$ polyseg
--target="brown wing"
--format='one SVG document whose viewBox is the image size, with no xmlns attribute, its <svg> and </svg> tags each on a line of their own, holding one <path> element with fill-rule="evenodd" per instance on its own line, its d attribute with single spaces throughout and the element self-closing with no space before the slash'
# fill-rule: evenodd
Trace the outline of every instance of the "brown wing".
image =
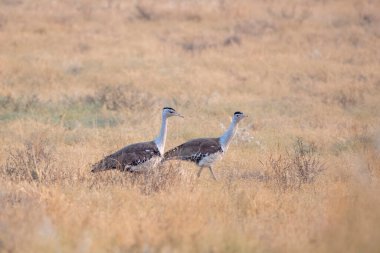
<svg viewBox="0 0 380 253">
<path fill-rule="evenodd" d="M 197 163 L 204 157 L 217 152 L 222 152 L 221 146 L 219 142 L 219 138 L 202 138 L 198 139 L 194 139 L 180 145 L 170 150 L 164 154 L 164 160 L 188 160 Z"/>
<path fill-rule="evenodd" d="M 112 154 L 107 156 L 103 159 L 92 166 L 92 172 L 102 171 L 111 169 L 128 170 L 130 167 L 138 165 L 147 161 L 155 156 L 160 156 L 160 153 L 155 143 L 153 142 L 147 142 L 132 144 L 123 148 L 120 150 Z"/>
</svg>

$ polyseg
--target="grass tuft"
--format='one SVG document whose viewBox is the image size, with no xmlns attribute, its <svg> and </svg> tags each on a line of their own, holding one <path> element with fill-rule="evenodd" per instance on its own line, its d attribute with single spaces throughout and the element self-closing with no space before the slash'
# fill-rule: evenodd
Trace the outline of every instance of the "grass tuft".
<svg viewBox="0 0 380 253">
<path fill-rule="evenodd" d="M 25 142 L 22 148 L 17 148 L 9 150 L 5 165 L 3 166 L 2 171 L 3 176 L 15 182 L 23 181 L 32 182 L 46 182 L 54 178 L 54 173 L 56 169 L 55 164 L 55 156 L 54 149 L 50 143 L 49 145 L 49 140 L 40 135 L 36 134 L 32 139 Z"/>
<path fill-rule="evenodd" d="M 261 162 L 261 163 L 266 169 L 266 170 L 271 172 L 271 176 L 269 178 L 275 182 L 275 186 L 281 191 L 294 190 L 298 190 L 304 185 L 313 183 L 316 179 L 325 169 L 325 167 L 318 154 L 314 143 L 306 143 L 302 138 L 297 138 L 292 147 L 292 149 L 284 154 L 276 155 L 270 154 L 265 163 Z"/>
</svg>

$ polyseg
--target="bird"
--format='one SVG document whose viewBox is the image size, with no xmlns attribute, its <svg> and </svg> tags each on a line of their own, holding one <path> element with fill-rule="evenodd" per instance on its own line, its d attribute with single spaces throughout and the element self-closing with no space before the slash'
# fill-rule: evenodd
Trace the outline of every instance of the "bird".
<svg viewBox="0 0 380 253">
<path fill-rule="evenodd" d="M 214 173 L 212 168 L 215 162 L 221 159 L 226 152 L 232 139 L 236 132 L 238 124 L 243 118 L 247 117 L 243 112 L 238 111 L 233 114 L 232 120 L 229 127 L 221 137 L 215 138 L 199 138 L 190 140 L 166 152 L 162 161 L 163 162 L 170 160 L 180 160 L 189 161 L 195 163 L 200 167 L 197 176 L 200 177 L 203 168 L 207 167 L 209 170 L 214 180 L 217 180 Z"/>
<path fill-rule="evenodd" d="M 162 110 L 162 122 L 159 134 L 154 140 L 146 142 L 142 142 L 128 145 L 121 149 L 105 157 L 93 165 L 91 172 L 97 172 L 115 169 L 122 171 L 137 172 L 142 172 L 154 167 L 159 164 L 163 156 L 166 139 L 167 131 L 167 119 L 173 116 L 184 117 L 174 109 L 170 107 L 164 107 Z"/>
</svg>

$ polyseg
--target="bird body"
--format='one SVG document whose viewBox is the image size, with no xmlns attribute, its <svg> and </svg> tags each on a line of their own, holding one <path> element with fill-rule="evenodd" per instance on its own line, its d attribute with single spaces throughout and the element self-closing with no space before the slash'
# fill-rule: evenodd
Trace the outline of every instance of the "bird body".
<svg viewBox="0 0 380 253">
<path fill-rule="evenodd" d="M 208 167 L 214 179 L 216 179 L 212 169 L 213 164 L 219 160 L 221 160 L 228 148 L 233 136 L 235 135 L 239 121 L 246 116 L 240 112 L 235 112 L 231 123 L 229 127 L 226 131 L 221 137 L 217 138 L 204 138 L 194 139 L 184 143 L 166 152 L 164 155 L 163 161 L 172 160 L 181 160 L 190 161 L 196 163 L 200 168 L 198 175 L 199 177 L 203 168 Z"/>
<path fill-rule="evenodd" d="M 156 144 L 152 141 L 148 142 L 145 142 L 133 144 L 127 146 L 106 157 L 93 166 L 93 172 L 111 169 L 116 169 L 122 171 L 140 171 L 149 165 L 154 165 L 154 163 L 152 164 L 152 161 L 159 160 L 161 159 L 161 154 L 158 149 Z"/>
<path fill-rule="evenodd" d="M 223 153 L 219 140 L 219 138 L 200 138 L 198 139 L 194 139 L 180 145 L 170 150 L 164 154 L 164 160 L 184 160 L 193 162 L 200 166 L 210 163 L 213 159 L 208 157 L 213 154 L 215 158 Z"/>
<path fill-rule="evenodd" d="M 105 170 L 116 169 L 122 171 L 139 172 L 144 171 L 150 168 L 153 168 L 159 164 L 162 158 L 164 151 L 166 137 L 167 131 L 167 118 L 173 116 L 182 116 L 176 112 L 173 108 L 165 107 L 162 113 L 162 123 L 159 135 L 156 139 L 152 141 L 146 142 L 137 143 L 129 145 L 107 156 L 92 166 L 92 172 L 105 171 Z"/>
</svg>

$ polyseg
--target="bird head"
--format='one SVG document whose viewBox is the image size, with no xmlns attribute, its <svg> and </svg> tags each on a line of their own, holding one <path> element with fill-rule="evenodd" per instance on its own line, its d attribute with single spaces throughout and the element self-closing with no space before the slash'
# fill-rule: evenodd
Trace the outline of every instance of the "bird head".
<svg viewBox="0 0 380 253">
<path fill-rule="evenodd" d="M 178 116 L 183 118 L 183 116 L 177 112 L 175 111 L 176 110 L 170 107 L 164 107 L 162 112 L 165 117 L 167 117 Z"/>
<path fill-rule="evenodd" d="M 248 117 L 248 116 L 243 113 L 239 111 L 238 111 L 234 113 L 233 117 L 233 121 L 237 122 L 237 123 L 241 121 L 243 118 Z"/>
</svg>

